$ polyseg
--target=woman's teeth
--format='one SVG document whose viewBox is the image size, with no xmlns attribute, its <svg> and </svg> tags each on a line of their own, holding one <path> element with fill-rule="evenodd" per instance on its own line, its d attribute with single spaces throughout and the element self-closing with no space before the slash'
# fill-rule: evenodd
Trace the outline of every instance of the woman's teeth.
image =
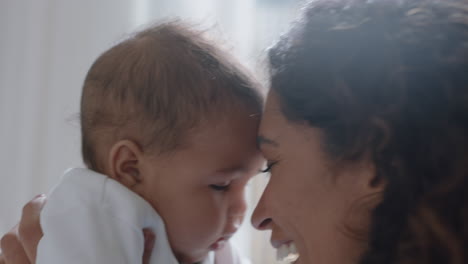
<svg viewBox="0 0 468 264">
<path fill-rule="evenodd" d="M 299 257 L 299 253 L 298 255 L 297 249 L 294 243 L 292 241 L 291 243 L 285 244 L 284 244 L 277 249 L 277 260 L 279 261 L 288 262 L 290 263 L 296 261 Z"/>
</svg>

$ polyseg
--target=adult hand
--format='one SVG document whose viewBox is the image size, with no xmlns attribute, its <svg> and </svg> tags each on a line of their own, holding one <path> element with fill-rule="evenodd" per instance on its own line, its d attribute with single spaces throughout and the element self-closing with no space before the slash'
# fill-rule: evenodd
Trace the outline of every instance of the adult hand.
<svg viewBox="0 0 468 264">
<path fill-rule="evenodd" d="M 35 264 L 37 246 L 43 234 L 40 225 L 40 212 L 46 201 L 46 197 L 43 195 L 39 195 L 29 202 L 23 207 L 23 210 L 20 223 L 2 237 L 0 245 L 3 255 L 0 264 Z"/>
<path fill-rule="evenodd" d="M 150 262 L 151 253 L 154 246 L 155 240 L 155 235 L 153 231 L 149 229 L 144 229 L 143 232 L 145 240 L 145 244 L 143 256 L 143 264 L 149 264 Z"/>
<path fill-rule="evenodd" d="M 24 206 L 21 218 L 20 223 L 2 237 L 0 245 L 2 252 L 0 256 L 0 264 L 35 264 L 38 243 L 43 235 L 40 223 L 40 213 L 46 202 L 46 197 L 43 195 L 39 195 L 29 202 Z M 142 262 L 144 264 L 149 264 L 151 253 L 155 240 L 155 235 L 150 229 L 144 229 L 143 232 L 145 240 L 145 245 Z"/>
</svg>

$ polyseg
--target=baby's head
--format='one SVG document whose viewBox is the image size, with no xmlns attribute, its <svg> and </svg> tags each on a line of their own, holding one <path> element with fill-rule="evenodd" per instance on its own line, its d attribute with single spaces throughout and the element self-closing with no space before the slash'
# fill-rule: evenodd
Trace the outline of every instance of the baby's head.
<svg viewBox="0 0 468 264">
<path fill-rule="evenodd" d="M 89 168 L 108 175 L 140 195 L 154 207 L 165 221 L 170 243 L 177 258 L 184 263 L 192 263 L 202 260 L 210 250 L 215 250 L 234 234 L 241 223 L 245 212 L 244 188 L 248 180 L 258 172 L 263 161 L 256 147 L 256 132 L 262 108 L 262 100 L 257 85 L 241 67 L 203 37 L 202 33 L 194 31 L 176 21 L 152 27 L 136 34 L 108 50 L 98 58 L 89 71 L 84 83 L 81 106 L 82 144 L 83 159 Z"/>
</svg>

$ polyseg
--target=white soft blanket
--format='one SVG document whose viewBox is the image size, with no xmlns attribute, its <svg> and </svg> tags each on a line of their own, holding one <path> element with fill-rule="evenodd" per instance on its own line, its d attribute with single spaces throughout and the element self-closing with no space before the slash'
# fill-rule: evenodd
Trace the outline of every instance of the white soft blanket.
<svg viewBox="0 0 468 264">
<path fill-rule="evenodd" d="M 156 234 L 156 239 L 151 258 L 150 264 L 174 264 L 178 263 L 171 250 L 167 237 L 163 221 L 156 211 L 142 198 L 124 186 L 106 176 L 87 169 L 74 168 L 67 171 L 60 182 L 51 192 L 41 214 L 41 225 L 44 235 L 39 244 L 37 254 L 37 264 L 141 264 L 144 245 L 143 228 L 151 228 Z M 228 244 L 225 248 L 215 254 L 211 253 L 203 264 L 238 264 L 242 262 Z"/>
</svg>

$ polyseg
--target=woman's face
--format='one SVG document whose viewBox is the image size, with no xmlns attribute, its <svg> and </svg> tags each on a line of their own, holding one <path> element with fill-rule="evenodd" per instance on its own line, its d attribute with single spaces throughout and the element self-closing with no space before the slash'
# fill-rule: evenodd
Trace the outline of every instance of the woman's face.
<svg viewBox="0 0 468 264">
<path fill-rule="evenodd" d="M 281 112 L 279 103 L 274 93 L 270 91 L 267 101 L 263 118 L 260 127 L 258 141 L 262 152 L 271 167 L 271 174 L 269 182 L 252 217 L 253 224 L 257 229 L 264 230 L 268 229 L 272 230 L 271 241 L 272 245 L 276 248 L 294 243 L 300 256 L 296 263 L 335 264 L 357 263 L 359 257 L 366 248 L 365 236 L 369 222 L 369 206 L 364 205 L 365 198 L 377 193 L 380 187 L 372 187 L 370 183 L 375 174 L 374 168 L 370 162 L 361 161 L 343 165 L 338 168 L 326 154 L 323 149 L 323 141 L 320 129 L 303 124 L 294 124 L 287 121 Z M 355 232 L 364 233 L 364 238 L 358 239 Z"/>
</svg>

